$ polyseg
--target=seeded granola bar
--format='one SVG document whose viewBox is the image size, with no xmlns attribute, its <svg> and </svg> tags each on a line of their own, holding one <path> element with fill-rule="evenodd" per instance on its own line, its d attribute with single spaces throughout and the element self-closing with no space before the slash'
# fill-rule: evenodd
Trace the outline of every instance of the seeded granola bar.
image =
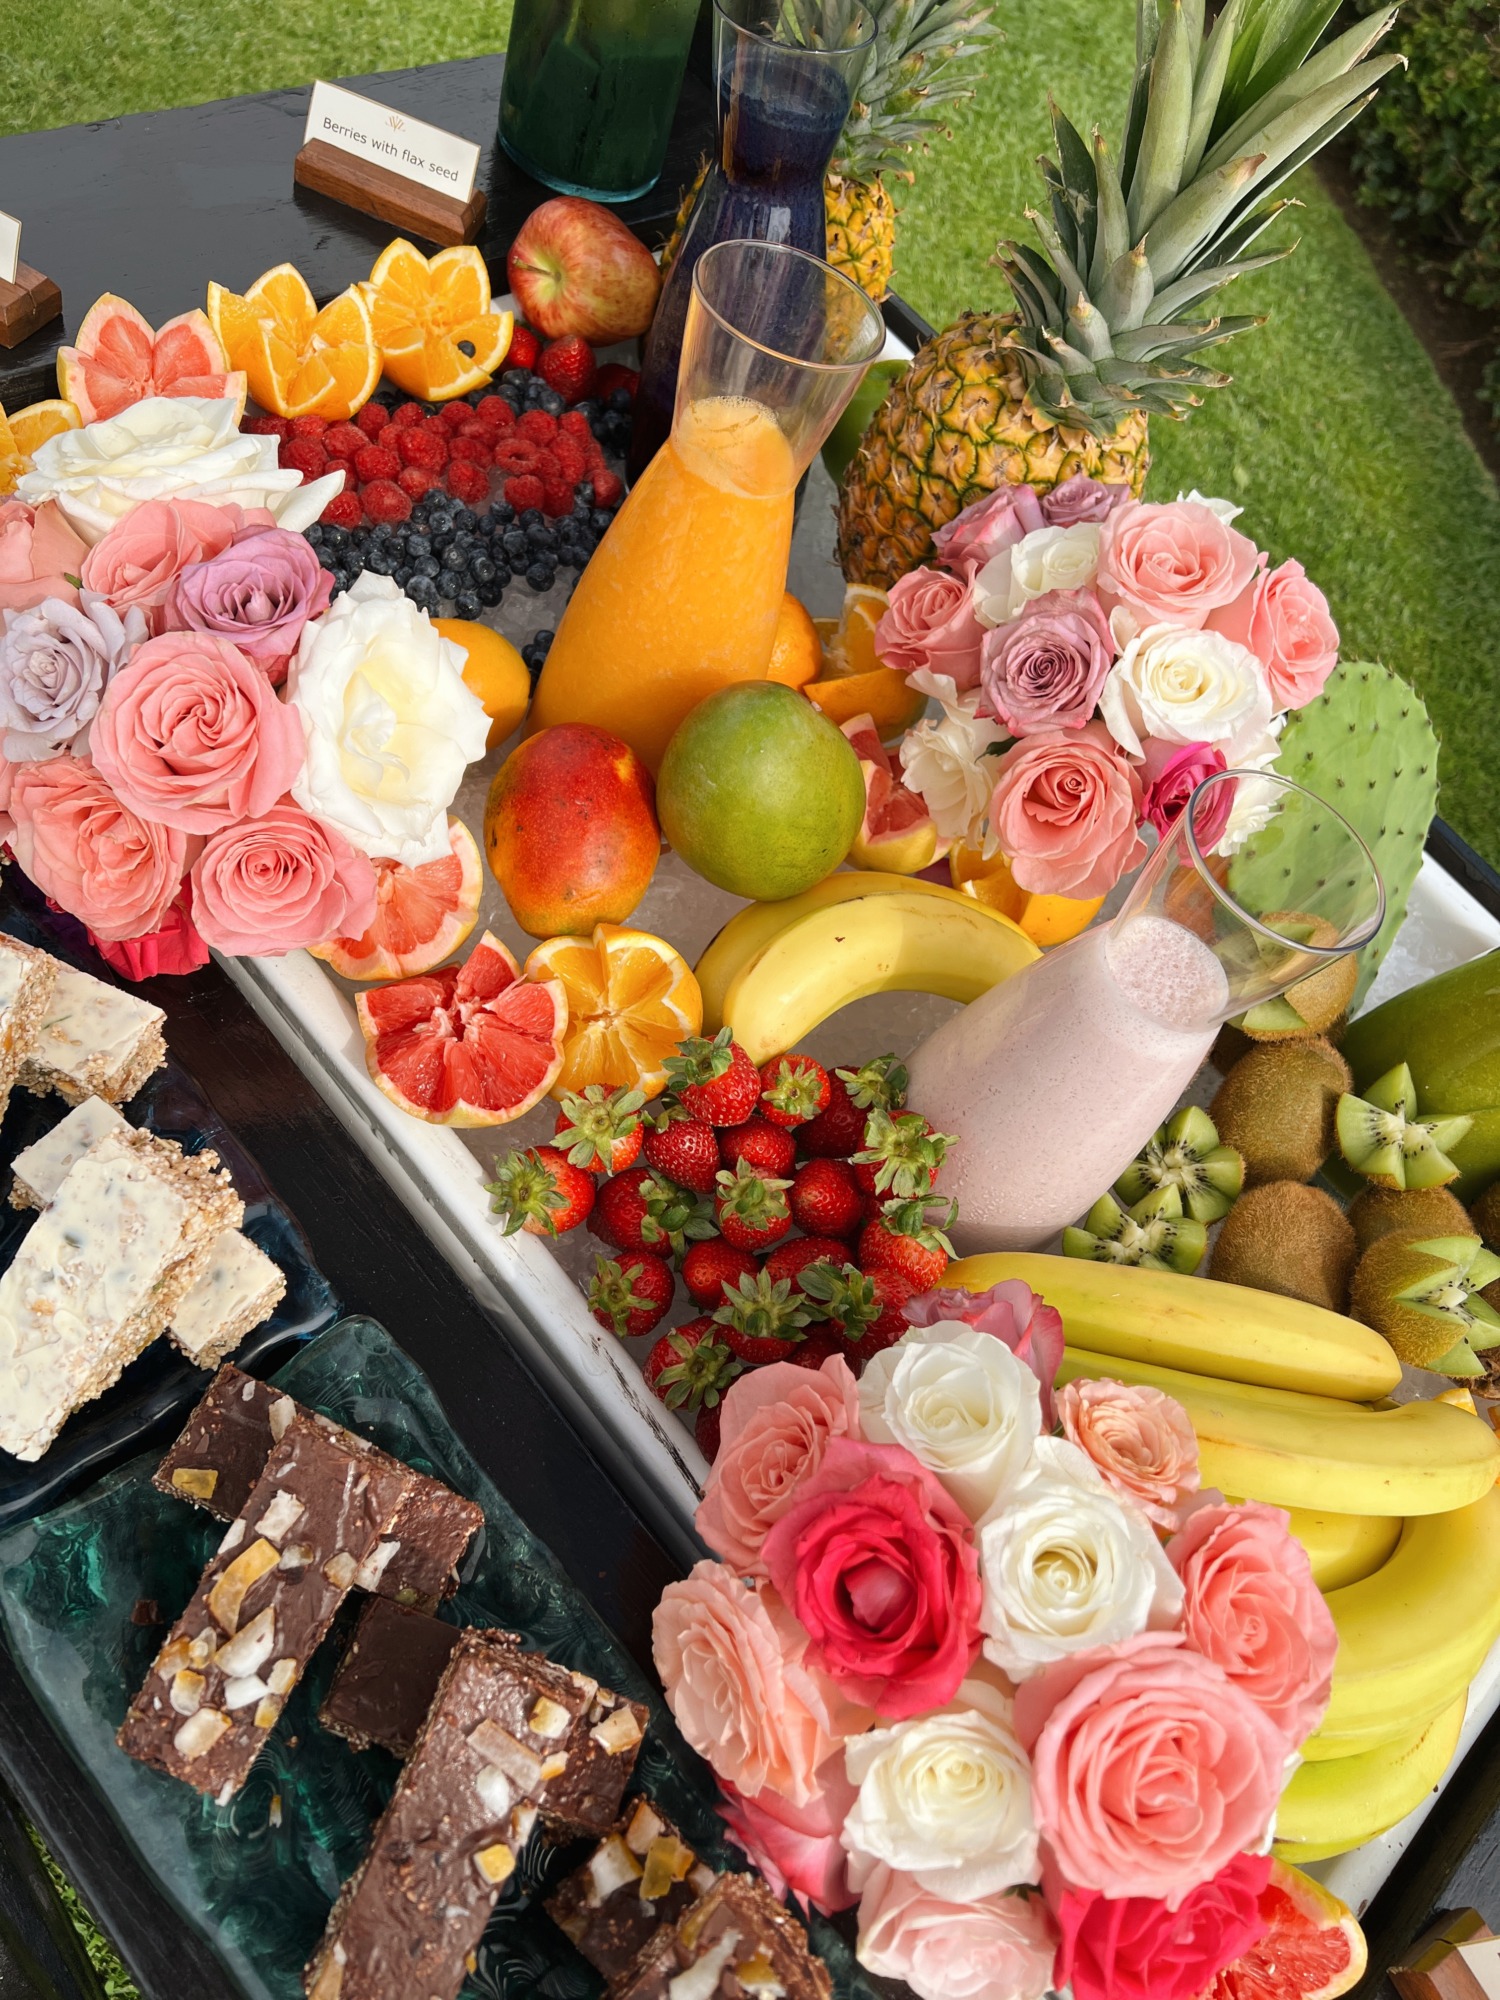
<svg viewBox="0 0 1500 2000">
<path fill-rule="evenodd" d="M 242 1232 L 228 1229 L 217 1238 L 202 1272 L 179 1306 L 168 1329 L 169 1340 L 189 1359 L 202 1368 L 216 1367 L 253 1329 L 267 1320 L 285 1294 L 286 1280 L 281 1268 Z"/>
<path fill-rule="evenodd" d="M 44 1136 L 17 1154 L 12 1162 L 13 1181 L 9 1199 L 13 1208 L 45 1210 L 70 1171 L 101 1139 L 111 1134 L 125 1134 L 132 1129 L 120 1112 L 103 1098 L 89 1097 L 73 1108 Z"/>
<path fill-rule="evenodd" d="M 811 1952 L 804 1928 L 758 1878 L 740 1873 L 720 1876 L 674 1925 L 658 1930 L 628 1975 L 611 1986 L 611 2000 L 773 2000 L 830 2000 L 832 1985 L 826 1966 Z"/>
<path fill-rule="evenodd" d="M 714 1882 L 714 1873 L 681 1838 L 676 1828 L 646 1799 L 641 1797 L 577 1870 L 564 1879 L 544 1907 L 589 1964 L 612 1983 L 629 1975 L 638 1957 L 663 1926 L 674 1924 Z"/>
<path fill-rule="evenodd" d="M 0 1116 L 4 1113 L 11 1091 L 19 1078 L 24 1060 L 31 1051 L 52 997 L 58 968 L 55 960 L 5 933 L 0 933 Z"/>
<path fill-rule="evenodd" d="M 21 1067 L 19 1082 L 37 1096 L 55 1091 L 75 1106 L 91 1094 L 117 1104 L 129 1099 L 166 1060 L 162 1010 L 134 995 L 59 962 L 51 997 Z"/>
<path fill-rule="evenodd" d="M 318 1713 L 321 1725 L 362 1751 L 378 1745 L 403 1758 L 410 1755 L 462 1628 L 377 1595 L 367 1601 Z"/>
</svg>

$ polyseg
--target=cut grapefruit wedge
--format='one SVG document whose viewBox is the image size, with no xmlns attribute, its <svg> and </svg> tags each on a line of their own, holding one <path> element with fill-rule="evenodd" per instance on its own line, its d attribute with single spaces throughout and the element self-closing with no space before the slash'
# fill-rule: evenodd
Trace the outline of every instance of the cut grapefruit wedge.
<svg viewBox="0 0 1500 2000">
<path fill-rule="evenodd" d="M 1271 1876 L 1259 1902 L 1260 1915 L 1269 1927 L 1264 1937 L 1239 1959 L 1220 1973 L 1202 2000 L 1335 2000 L 1352 1989 L 1364 1975 L 1367 1961 L 1365 1938 L 1351 1910 L 1319 1883 L 1279 1860 L 1273 1860 Z"/>
<path fill-rule="evenodd" d="M 487 931 L 465 963 L 359 993 L 356 1003 L 370 1076 L 383 1093 L 402 1109 L 430 1123 L 461 1127 L 501 1125 L 522 1116 L 548 1092 L 561 1070 L 568 1006 L 561 982 L 523 980 L 514 957 Z"/>
<path fill-rule="evenodd" d="M 924 799 L 902 783 L 899 768 L 881 742 L 873 716 L 862 712 L 842 724 L 842 731 L 857 753 L 865 783 L 866 808 L 861 827 L 847 857 L 855 868 L 907 875 L 916 874 L 947 854 L 949 842 L 940 840 Z"/>
<path fill-rule="evenodd" d="M 83 424 L 104 420 L 147 398 L 162 396 L 236 401 L 238 415 L 243 413 L 247 387 L 244 373 L 230 371 L 223 344 L 203 311 L 195 309 L 169 321 L 158 331 L 126 300 L 107 292 L 94 303 L 79 329 L 75 344 L 58 349 L 57 366 L 60 398 L 76 407 Z"/>
<path fill-rule="evenodd" d="M 483 880 L 481 857 L 473 836 L 459 819 L 449 818 L 450 852 L 439 860 L 412 867 L 393 860 L 377 860 L 377 911 L 371 926 L 359 937 L 339 937 L 312 950 L 343 978 L 363 982 L 408 978 L 428 972 L 455 951 L 469 936 L 477 919 Z"/>
</svg>

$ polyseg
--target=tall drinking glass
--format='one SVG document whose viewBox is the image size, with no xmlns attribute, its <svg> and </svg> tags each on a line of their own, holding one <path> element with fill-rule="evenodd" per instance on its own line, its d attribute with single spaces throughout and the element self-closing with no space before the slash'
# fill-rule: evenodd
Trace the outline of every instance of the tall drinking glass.
<svg viewBox="0 0 1500 2000">
<path fill-rule="evenodd" d="M 766 676 L 785 584 L 796 484 L 841 413 L 885 338 L 880 312 L 854 283 L 803 251 L 763 242 L 725 242 L 704 253 L 695 270 L 670 440 L 631 491 L 584 571 L 552 642 L 530 712 L 530 731 L 563 722 L 591 723 L 625 739 L 655 772 L 671 734 L 691 707 L 724 685 Z"/>
<path fill-rule="evenodd" d="M 1205 780 L 1142 869 L 1118 915 L 1021 970 L 945 1023 L 910 1057 L 910 1105 L 955 1139 L 939 1188 L 960 1203 L 953 1239 L 962 1252 L 1039 1248 L 1086 1210 L 1121 1174 L 1191 1082 L 1224 1021 L 1286 990 L 1330 959 L 1360 948 L 1374 936 L 1384 916 L 1384 890 L 1374 861 L 1357 832 L 1318 796 L 1275 774 L 1226 772 Z M 1254 786 L 1264 824 L 1238 857 L 1212 852 L 1226 820 L 1225 796 L 1239 784 Z"/>
</svg>

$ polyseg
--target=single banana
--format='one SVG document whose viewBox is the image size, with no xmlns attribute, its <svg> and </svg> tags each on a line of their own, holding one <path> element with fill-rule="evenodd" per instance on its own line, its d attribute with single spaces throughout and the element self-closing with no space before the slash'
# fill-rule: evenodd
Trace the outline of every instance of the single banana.
<svg viewBox="0 0 1500 2000">
<path fill-rule="evenodd" d="M 916 991 L 934 993 L 968 1003 L 1037 958 L 1037 949 L 1014 924 L 986 906 L 961 896 L 929 893 L 938 885 L 905 883 L 902 892 L 883 891 L 808 911 L 781 930 L 730 979 L 722 1004 L 723 1020 L 754 1063 L 799 1045 L 820 1022 L 849 1003 L 876 992 Z"/>
<path fill-rule="evenodd" d="M 1336 1412 L 1368 1414 L 1369 1406 L 1356 1401 L 1225 1379 L 1127 1357 L 1093 1352 L 1071 1342 L 1065 1349 L 1057 1378 L 1059 1383 L 1081 1378 L 1106 1378 L 1133 1385 L 1157 1388 L 1181 1402 L 1196 1392 L 1231 1397 L 1243 1404 L 1267 1410 L 1303 1409 L 1314 1415 L 1327 1416 Z"/>
<path fill-rule="evenodd" d="M 1468 1696 L 1460 1695 L 1436 1718 L 1406 1733 L 1402 1740 L 1356 1756 L 1300 1765 L 1282 1794 L 1276 1817 L 1276 1854 L 1295 1862 L 1314 1846 L 1329 1854 L 1345 1851 L 1394 1827 L 1422 1802 L 1445 1773 L 1458 1745 Z M 1282 1854 L 1282 1843 L 1291 1843 L 1293 1852 Z"/>
<path fill-rule="evenodd" d="M 1402 1740 L 1446 1711 L 1456 1695 L 1449 1693 L 1430 1707 L 1416 1712 L 1403 1712 L 1379 1726 L 1340 1732 L 1332 1732 L 1321 1729 L 1305 1740 L 1301 1747 L 1301 1756 L 1310 1763 L 1353 1756 Z"/>
<path fill-rule="evenodd" d="M 1403 1526 L 1400 1517 L 1342 1514 L 1295 1508 L 1289 1510 L 1291 1532 L 1307 1552 L 1314 1581 L 1325 1594 L 1362 1580 L 1384 1566 L 1397 1546 Z"/>
<path fill-rule="evenodd" d="M 944 1285 L 982 1291 L 1002 1279 L 1021 1278 L 1062 1314 L 1068 1342 L 1087 1351 L 1173 1368 L 1216 1379 L 1363 1402 L 1387 1397 L 1400 1381 L 1400 1365 L 1388 1343 L 1371 1329 L 1340 1314 L 1282 1296 L 1177 1273 L 1027 1252 L 999 1252 L 959 1260 L 945 1274 Z"/>
</svg>

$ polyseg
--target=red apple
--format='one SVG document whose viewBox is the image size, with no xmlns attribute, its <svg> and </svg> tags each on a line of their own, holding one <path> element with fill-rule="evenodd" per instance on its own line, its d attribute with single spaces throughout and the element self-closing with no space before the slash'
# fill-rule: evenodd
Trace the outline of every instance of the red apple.
<svg viewBox="0 0 1500 2000">
<path fill-rule="evenodd" d="M 644 333 L 652 318 L 662 279 L 651 253 L 611 210 L 582 198 L 561 195 L 545 202 L 529 215 L 507 254 L 508 281 L 527 322 L 550 339 L 576 333 L 597 347 Z"/>
</svg>

